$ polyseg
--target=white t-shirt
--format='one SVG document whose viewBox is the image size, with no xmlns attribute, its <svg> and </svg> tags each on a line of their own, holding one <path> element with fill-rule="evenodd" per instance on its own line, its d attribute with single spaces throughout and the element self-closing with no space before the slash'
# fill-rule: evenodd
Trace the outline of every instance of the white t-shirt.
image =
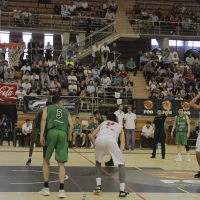
<svg viewBox="0 0 200 200">
<path fill-rule="evenodd" d="M 70 12 L 74 12 L 76 10 L 76 6 L 74 5 L 71 6 L 70 4 L 68 7 L 68 9 Z"/>
<path fill-rule="evenodd" d="M 24 65 L 20 70 L 23 71 L 24 74 L 26 71 L 31 71 L 31 67 L 29 66 Z"/>
<path fill-rule="evenodd" d="M 118 122 L 123 128 L 123 121 L 125 117 L 125 115 L 123 111 L 121 112 L 118 110 L 113 113 L 118 117 Z"/>
<path fill-rule="evenodd" d="M 136 115 L 133 113 L 128 114 L 130 113 L 126 113 L 124 119 L 126 122 L 125 121 L 126 127 L 126 129 L 135 129 L 135 125 Z"/>
<path fill-rule="evenodd" d="M 103 51 L 107 51 L 110 52 L 110 49 L 107 45 L 105 48 L 104 44 L 101 48 L 102 53 Z"/>
<path fill-rule="evenodd" d="M 17 90 L 15 94 L 17 97 L 17 99 L 23 99 L 23 96 L 27 94 L 26 93 L 24 89 L 22 92 L 19 90 Z"/>
<path fill-rule="evenodd" d="M 39 81 L 39 76 L 37 75 L 33 77 L 33 75 L 31 75 L 31 80 L 35 79 L 33 80 L 38 79 Z"/>
<path fill-rule="evenodd" d="M 110 60 L 107 64 L 108 67 L 110 71 L 114 68 L 112 67 L 115 67 L 115 62 L 110 63 L 112 62 Z"/>
<path fill-rule="evenodd" d="M 21 10 L 14 9 L 14 18 L 16 19 L 20 19 L 21 11 Z"/>
<path fill-rule="evenodd" d="M 84 9 L 88 8 L 88 3 L 86 2 L 82 2 L 82 6 Z"/>
<path fill-rule="evenodd" d="M 29 96 L 38 96 L 37 93 L 30 93 Z"/>
<path fill-rule="evenodd" d="M 152 126 L 151 125 L 148 129 L 146 125 L 144 125 L 142 129 L 142 133 L 144 133 L 148 136 L 152 134 L 153 128 L 152 130 Z"/>
<path fill-rule="evenodd" d="M 23 123 L 22 130 L 24 130 L 26 132 L 30 131 L 31 129 L 32 131 L 32 124 L 28 124 L 30 125 L 28 127 L 26 123 L 24 125 Z"/>
<path fill-rule="evenodd" d="M 107 86 L 109 86 L 111 83 L 111 81 L 109 77 L 105 77 L 107 78 L 103 78 L 101 79 L 102 85 Z"/>
<path fill-rule="evenodd" d="M 122 129 L 122 126 L 121 125 L 117 123 L 112 121 L 107 120 L 103 122 L 102 122 L 100 126 L 100 130 L 97 134 L 96 137 L 103 136 L 110 136 L 114 137 L 115 141 L 117 141 Z"/>
<path fill-rule="evenodd" d="M 26 18 L 31 17 L 33 15 L 29 12 L 26 12 L 26 11 L 21 14 Z"/>
<path fill-rule="evenodd" d="M 29 83 L 25 84 L 27 83 L 23 83 L 22 86 L 24 89 L 26 91 L 31 88 L 31 84 Z"/>
<path fill-rule="evenodd" d="M 77 85 L 69 85 L 68 89 L 71 90 L 76 90 L 77 92 Z"/>
</svg>

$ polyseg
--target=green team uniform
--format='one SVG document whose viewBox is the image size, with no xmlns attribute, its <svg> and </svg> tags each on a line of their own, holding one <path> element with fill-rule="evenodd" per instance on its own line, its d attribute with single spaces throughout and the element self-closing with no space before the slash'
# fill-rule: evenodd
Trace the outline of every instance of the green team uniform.
<svg viewBox="0 0 200 200">
<path fill-rule="evenodd" d="M 186 144 L 187 146 L 187 142 L 188 138 L 187 137 L 188 127 L 186 115 L 184 115 L 181 117 L 178 115 L 176 118 L 176 129 L 175 142 L 177 145 L 181 145 L 180 144 L 185 146 Z"/>
<path fill-rule="evenodd" d="M 55 148 L 55 160 L 65 162 L 69 161 L 68 160 L 68 144 L 67 140 L 68 122 L 68 110 L 60 106 L 56 106 L 52 105 L 47 107 L 47 122 L 46 129 L 47 127 L 46 146 L 45 159 L 48 160 L 50 159 L 53 153 L 53 152 Z"/>
<path fill-rule="evenodd" d="M 104 123 L 104 119 L 107 117 L 105 115 L 101 115 L 101 120 L 98 120 L 98 125 L 100 125 L 103 121 Z"/>
<path fill-rule="evenodd" d="M 97 123 L 92 124 L 91 122 L 88 127 L 88 129 L 94 130 L 98 127 Z"/>
<path fill-rule="evenodd" d="M 82 124 L 74 124 L 74 132 L 76 133 L 80 133 L 81 125 Z"/>
</svg>

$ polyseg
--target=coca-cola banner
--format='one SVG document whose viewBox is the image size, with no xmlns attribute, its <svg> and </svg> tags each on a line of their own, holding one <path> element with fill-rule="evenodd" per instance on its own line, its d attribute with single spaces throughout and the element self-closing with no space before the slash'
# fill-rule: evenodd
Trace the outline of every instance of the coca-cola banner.
<svg viewBox="0 0 200 200">
<path fill-rule="evenodd" d="M 45 107 L 45 105 L 47 101 L 51 101 L 51 96 L 24 96 L 24 112 L 29 113 L 35 113 L 41 108 Z M 62 96 L 63 107 L 67 108 L 69 110 L 70 114 L 78 114 L 79 112 L 79 103 L 80 99 L 77 97 L 66 97 Z"/>
<path fill-rule="evenodd" d="M 15 84 L 0 84 L 0 102 L 11 102 L 15 103 L 16 102 L 16 98 L 15 93 L 17 90 L 17 85 Z"/>
<path fill-rule="evenodd" d="M 200 114 L 200 112 L 199 111 L 194 109 L 191 107 L 190 106 L 189 101 L 183 100 L 169 100 L 171 101 L 165 100 L 156 100 L 150 99 L 146 100 L 142 99 L 137 99 L 136 102 L 136 106 L 135 111 L 136 109 L 136 114 L 139 115 L 156 116 L 157 114 L 157 109 L 159 108 L 163 110 L 163 113 L 166 112 L 166 108 L 167 110 L 169 103 L 171 107 L 169 114 L 170 117 L 173 117 L 177 115 L 178 114 L 178 110 L 181 106 L 183 109 L 185 114 L 186 114 L 190 117 L 195 118 L 199 118 Z"/>
</svg>

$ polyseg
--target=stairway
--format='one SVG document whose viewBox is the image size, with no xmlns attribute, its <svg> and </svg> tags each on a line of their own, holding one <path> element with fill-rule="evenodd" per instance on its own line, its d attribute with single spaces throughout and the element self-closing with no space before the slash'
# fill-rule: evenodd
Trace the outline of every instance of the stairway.
<svg viewBox="0 0 200 200">
<path fill-rule="evenodd" d="M 138 71 L 136 76 L 133 76 L 132 72 L 130 75 L 130 82 L 131 80 L 134 84 L 134 99 L 146 99 L 150 96 L 150 92 L 146 90 L 146 82 L 143 76 L 143 73 L 139 71 Z"/>
</svg>

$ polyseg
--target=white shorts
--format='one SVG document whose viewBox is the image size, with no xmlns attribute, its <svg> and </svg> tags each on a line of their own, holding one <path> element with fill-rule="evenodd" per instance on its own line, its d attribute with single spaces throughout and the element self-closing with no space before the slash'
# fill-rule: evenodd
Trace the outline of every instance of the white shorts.
<svg viewBox="0 0 200 200">
<path fill-rule="evenodd" d="M 196 151 L 199 152 L 200 152 L 200 137 L 198 137 L 196 141 Z"/>
<path fill-rule="evenodd" d="M 102 163 L 103 157 L 106 155 L 110 155 L 112 158 L 115 166 L 116 165 L 124 165 L 124 158 L 122 153 L 117 143 L 114 138 L 115 137 L 103 136 L 99 136 L 95 141 L 95 160 L 99 162 L 100 163 Z"/>
</svg>

